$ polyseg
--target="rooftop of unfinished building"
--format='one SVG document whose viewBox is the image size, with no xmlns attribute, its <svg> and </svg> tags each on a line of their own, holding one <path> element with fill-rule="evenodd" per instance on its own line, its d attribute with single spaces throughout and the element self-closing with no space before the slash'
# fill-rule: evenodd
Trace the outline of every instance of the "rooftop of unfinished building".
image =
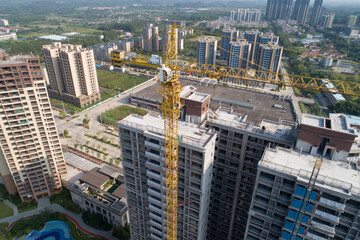
<svg viewBox="0 0 360 240">
<path fill-rule="evenodd" d="M 283 101 L 281 97 L 275 95 L 263 93 L 251 90 L 247 90 L 220 85 L 206 84 L 200 83 L 201 79 L 197 80 L 194 80 L 179 78 L 182 87 L 191 85 L 197 88 L 196 92 L 203 93 L 211 95 L 210 110 L 215 111 L 221 106 L 229 107 L 232 106 L 233 112 L 239 113 L 247 115 L 247 120 L 252 123 L 259 124 L 265 119 L 277 122 L 284 120 L 292 122 L 296 121 L 296 116 L 293 110 L 292 103 L 287 100 Z M 159 82 L 136 93 L 135 95 L 148 98 L 154 99 L 161 102 L 161 95 L 157 92 L 161 89 Z"/>
<path fill-rule="evenodd" d="M 302 114 L 301 124 L 304 124 L 316 127 L 329 129 L 350 134 L 356 134 L 357 136 L 357 130 L 352 127 L 350 127 L 350 122 L 348 118 L 345 114 L 330 114 L 329 118 L 306 114 Z"/>
<path fill-rule="evenodd" d="M 360 169 L 355 163 L 351 164 L 341 161 L 333 161 L 323 157 L 323 160 L 316 185 L 327 188 L 347 194 L 352 193 L 360 196 Z M 300 153 L 294 150 L 279 148 L 274 149 L 268 148 L 265 152 L 262 159 L 259 164 L 259 166 L 268 168 L 302 178 L 306 183 L 309 179 L 317 157 L 312 155 Z"/>
<path fill-rule="evenodd" d="M 259 125 L 255 125 L 248 123 L 246 114 L 241 114 L 233 112 L 228 108 L 221 107 L 213 114 L 209 121 L 217 121 L 223 125 L 227 125 L 241 129 L 246 129 L 247 131 L 251 131 L 259 134 L 263 134 L 271 136 L 277 138 L 292 140 L 296 137 L 297 133 L 295 123 L 291 122 L 284 121 L 276 122 L 269 120 L 263 119 Z"/>
<path fill-rule="evenodd" d="M 162 137 L 164 136 L 164 122 L 160 115 L 148 114 L 142 117 L 137 115 L 132 114 L 117 123 L 123 125 L 124 125 L 159 135 Z M 206 129 L 199 127 L 195 124 L 189 123 L 183 121 L 179 121 L 178 130 L 179 137 L 181 138 L 181 142 L 187 143 L 198 147 L 204 147 L 213 135 L 213 133 L 206 130 Z"/>
</svg>

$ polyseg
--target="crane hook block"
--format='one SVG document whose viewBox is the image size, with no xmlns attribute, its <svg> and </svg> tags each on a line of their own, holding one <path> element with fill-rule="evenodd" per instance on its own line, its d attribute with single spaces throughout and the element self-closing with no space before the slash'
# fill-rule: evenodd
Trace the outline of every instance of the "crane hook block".
<svg viewBox="0 0 360 240">
<path fill-rule="evenodd" d="M 160 82 L 166 82 L 170 80 L 171 80 L 172 76 L 172 72 L 170 68 L 168 68 L 163 65 L 161 69 L 160 70 Z"/>
</svg>

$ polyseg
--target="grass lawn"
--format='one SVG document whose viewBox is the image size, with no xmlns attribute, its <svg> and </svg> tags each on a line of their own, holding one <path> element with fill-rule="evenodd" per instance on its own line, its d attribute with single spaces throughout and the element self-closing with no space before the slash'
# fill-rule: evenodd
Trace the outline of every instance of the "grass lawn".
<svg viewBox="0 0 360 240">
<path fill-rule="evenodd" d="M 147 114 L 147 111 L 143 109 L 136 107 L 138 108 L 127 106 L 128 105 L 123 105 L 118 107 L 107 111 L 101 115 L 103 122 L 103 123 L 107 124 L 112 125 L 115 127 L 116 127 L 117 121 L 121 120 L 131 114 L 137 114 L 141 116 L 143 116 Z"/>
<path fill-rule="evenodd" d="M 307 113 L 308 111 L 307 110 L 307 106 L 306 108 L 305 104 L 301 103 L 298 103 L 301 111 L 303 113 Z"/>
<path fill-rule="evenodd" d="M 52 195 L 50 199 L 51 204 L 58 204 L 63 207 L 72 212 L 75 214 L 77 214 L 81 213 L 82 209 L 76 204 L 72 202 L 71 195 L 69 190 L 65 188 L 63 188 L 63 191 L 55 195 Z"/>
<path fill-rule="evenodd" d="M 37 204 L 35 200 L 34 200 L 30 202 L 22 202 L 19 196 L 20 195 L 9 195 L 4 185 L 2 184 L 0 184 L 0 198 L 5 199 L 7 199 L 13 203 L 18 207 L 18 212 L 20 213 L 28 211 L 37 208 Z M 1 207 L 0 209 L 2 209 Z"/>
<path fill-rule="evenodd" d="M 12 208 L 11 208 L 3 202 L 1 200 L 0 202 L 0 210 L 1 208 L 0 215 L 0 219 L 2 219 L 13 215 L 14 213 Z"/>
<path fill-rule="evenodd" d="M 123 91 L 124 91 L 135 86 L 144 82 L 148 80 L 147 79 L 146 77 L 141 77 L 124 73 L 122 73 L 111 71 L 101 69 L 97 69 L 97 74 L 98 78 L 99 86 L 102 87 L 114 90 Z"/>
</svg>

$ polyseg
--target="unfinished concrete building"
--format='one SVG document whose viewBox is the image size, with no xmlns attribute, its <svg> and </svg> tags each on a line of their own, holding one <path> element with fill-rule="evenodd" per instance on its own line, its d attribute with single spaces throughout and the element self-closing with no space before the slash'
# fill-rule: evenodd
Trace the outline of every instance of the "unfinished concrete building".
<svg viewBox="0 0 360 240">
<path fill-rule="evenodd" d="M 148 115 L 142 117 L 131 115 L 118 123 L 125 183 L 129 209 L 131 233 L 132 239 L 166 239 L 166 200 L 165 167 L 164 123 L 160 116 Z M 206 240 L 207 222 L 209 211 L 210 194 L 216 134 L 193 124 L 184 122 L 179 122 L 178 181 L 178 227 L 177 231 L 179 239 L 198 240 Z"/>
<path fill-rule="evenodd" d="M 250 240 L 275 239 L 289 240 L 303 199 L 305 195 L 308 182 L 315 163 L 316 157 L 312 155 L 280 148 L 278 149 L 268 149 L 259 164 L 255 188 L 251 205 L 245 238 Z M 312 193 L 299 229 L 296 239 L 338 240 L 347 239 L 355 240 L 360 238 L 360 184 L 359 179 L 360 169 L 358 163 L 346 164 L 340 161 L 332 160 L 327 156 L 323 156 L 323 162 L 314 189 Z"/>
</svg>

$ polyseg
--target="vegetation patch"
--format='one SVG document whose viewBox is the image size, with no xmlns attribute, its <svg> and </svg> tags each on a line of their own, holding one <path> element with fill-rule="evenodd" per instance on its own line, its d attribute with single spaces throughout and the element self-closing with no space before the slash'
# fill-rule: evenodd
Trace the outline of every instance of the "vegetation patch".
<svg viewBox="0 0 360 240">
<path fill-rule="evenodd" d="M 102 142 L 118 148 L 120 148 L 120 145 L 118 144 L 113 143 L 105 137 L 100 138 L 100 137 L 85 133 L 84 135 L 86 136 Z"/>
<path fill-rule="evenodd" d="M 143 109 L 136 107 L 132 107 L 125 105 L 123 105 L 116 108 L 114 108 L 105 112 L 106 113 L 101 114 L 101 117 L 103 121 L 103 123 L 111 125 L 115 127 L 116 127 L 117 121 L 121 120 L 131 114 L 136 114 L 142 116 L 146 115 L 147 113 L 147 111 Z"/>
<path fill-rule="evenodd" d="M 97 74 L 98 78 L 99 86 L 102 87 L 112 90 L 116 90 L 120 92 L 124 91 L 142 83 L 148 80 L 146 79 L 148 78 L 127 74 L 129 73 L 122 73 L 100 69 L 97 69 Z M 113 93 L 117 93 L 115 92 L 113 91 Z"/>
<path fill-rule="evenodd" d="M 2 219 L 13 215 L 14 213 L 12 208 L 7 205 L 2 201 L 0 201 L 0 210 L 1 208 L 0 215 L 0 219 Z"/>
<path fill-rule="evenodd" d="M 113 226 L 104 221 L 101 215 L 97 213 L 98 214 L 93 214 L 87 211 L 83 211 L 82 215 L 82 219 L 84 222 L 86 224 L 96 229 L 107 231 L 110 231 L 112 227 Z"/>
<path fill-rule="evenodd" d="M 126 240 L 130 239 L 131 235 L 130 234 L 130 229 L 129 225 L 125 225 L 124 227 L 119 226 L 115 226 L 113 229 L 113 233 L 112 235 L 117 238 L 121 240 Z"/>
<path fill-rule="evenodd" d="M 78 214 L 81 213 L 82 209 L 77 204 L 72 201 L 71 195 L 69 190 L 65 188 L 63 188 L 63 191 L 58 194 L 54 195 L 51 196 L 50 199 L 51 204 L 57 204 L 74 213 L 74 214 Z"/>
</svg>

